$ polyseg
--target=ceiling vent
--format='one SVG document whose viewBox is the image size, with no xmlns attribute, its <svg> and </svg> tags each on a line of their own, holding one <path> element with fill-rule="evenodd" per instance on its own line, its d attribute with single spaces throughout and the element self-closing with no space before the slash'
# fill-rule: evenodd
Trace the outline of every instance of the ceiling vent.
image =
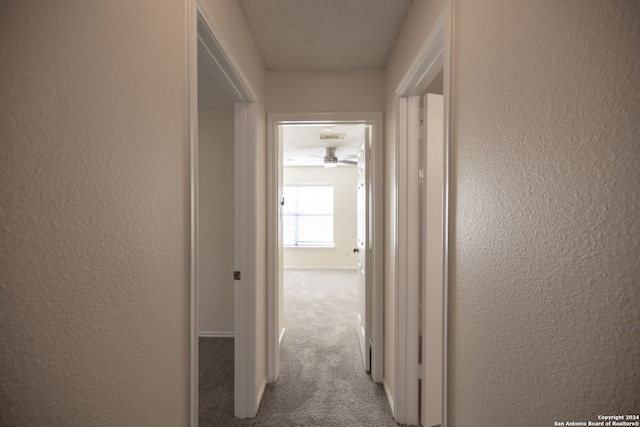
<svg viewBox="0 0 640 427">
<path fill-rule="evenodd" d="M 318 136 L 320 140 L 341 140 L 345 139 L 346 135 L 345 133 L 319 133 Z"/>
</svg>

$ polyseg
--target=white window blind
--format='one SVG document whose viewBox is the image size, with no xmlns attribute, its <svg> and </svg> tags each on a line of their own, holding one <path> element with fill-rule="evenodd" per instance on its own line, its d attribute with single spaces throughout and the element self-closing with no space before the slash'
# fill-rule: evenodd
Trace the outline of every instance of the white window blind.
<svg viewBox="0 0 640 427">
<path fill-rule="evenodd" d="M 334 243 L 334 198 L 333 185 L 297 185 L 283 187 L 284 204 L 283 209 L 283 245 L 293 247 L 332 247 Z"/>
</svg>

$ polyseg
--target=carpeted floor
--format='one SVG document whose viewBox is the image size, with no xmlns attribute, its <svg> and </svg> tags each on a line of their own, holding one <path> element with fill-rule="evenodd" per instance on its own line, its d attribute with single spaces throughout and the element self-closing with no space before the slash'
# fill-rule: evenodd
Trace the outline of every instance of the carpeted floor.
<svg viewBox="0 0 640 427">
<path fill-rule="evenodd" d="M 371 427 L 396 426 L 382 386 L 372 382 L 362 363 L 356 333 L 356 294 L 357 278 L 355 270 L 287 270 L 285 274 L 285 321 L 286 335 L 281 348 L 281 375 L 276 383 L 268 384 L 256 418 L 244 420 L 233 419 L 233 338 L 199 338 L 199 426 L 364 426 Z"/>
</svg>

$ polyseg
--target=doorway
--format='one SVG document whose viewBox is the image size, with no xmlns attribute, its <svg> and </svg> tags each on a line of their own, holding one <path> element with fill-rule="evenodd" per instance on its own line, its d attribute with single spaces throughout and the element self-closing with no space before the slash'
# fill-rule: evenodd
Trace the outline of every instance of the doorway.
<svg viewBox="0 0 640 427">
<path fill-rule="evenodd" d="M 283 294 L 281 311 L 286 318 L 293 313 L 290 303 L 307 299 L 298 291 L 304 287 L 290 285 L 301 281 L 292 279 L 300 274 L 312 280 L 315 275 L 333 271 L 338 276 L 339 269 L 348 275 L 348 271 L 366 273 L 365 250 L 358 248 L 366 244 L 366 239 L 358 238 L 365 227 L 364 199 L 360 204 L 360 196 L 365 188 L 364 176 L 366 172 L 364 151 L 370 152 L 370 125 L 362 123 L 356 124 L 295 124 L 281 124 L 279 131 L 282 137 L 283 165 L 281 209 L 282 236 Z M 353 308 L 347 304 L 343 309 L 357 314 L 358 328 L 354 323 L 352 330 L 358 332 L 363 364 L 366 371 L 370 371 L 369 345 L 363 345 L 369 341 L 364 310 L 364 280 L 346 279 L 345 290 L 350 289 L 352 282 L 356 284 Z M 316 302 L 328 303 L 335 296 L 331 293 L 320 293 L 314 298 Z M 294 325 L 285 320 L 280 329 L 280 336 Z M 353 279 L 361 276 L 353 273 Z"/>
<path fill-rule="evenodd" d="M 326 162 L 341 161 L 353 162 L 359 150 L 353 153 L 345 151 L 346 147 L 340 147 L 337 135 L 344 133 L 339 131 L 341 126 L 352 126 L 356 129 L 370 129 L 369 146 L 368 163 L 368 222 L 366 226 L 368 241 L 365 255 L 369 261 L 365 264 L 367 283 L 363 288 L 362 328 L 364 348 L 363 365 L 370 370 L 372 379 L 376 382 L 382 382 L 382 356 L 383 352 L 382 335 L 383 322 L 382 311 L 382 159 L 382 113 L 336 113 L 332 114 L 270 114 L 268 118 L 268 147 L 271 154 L 268 167 L 269 180 L 268 187 L 268 287 L 268 376 L 271 383 L 278 379 L 280 367 L 280 342 L 286 327 L 283 323 L 283 262 L 285 258 L 283 248 L 283 174 L 284 170 L 283 145 L 285 129 L 299 129 L 305 126 L 314 129 L 312 138 L 321 142 L 311 156 L 304 155 L 307 162 L 316 162 L 323 167 Z M 334 252 L 349 258 L 348 250 L 353 251 L 356 241 L 341 246 Z M 347 167 L 358 167 L 346 162 Z M 320 139 L 323 133 L 326 139 Z"/>
<path fill-rule="evenodd" d="M 447 425 L 447 321 L 449 216 L 448 205 L 449 167 L 448 163 L 449 141 L 449 108 L 451 61 L 451 4 L 447 3 L 423 45 L 396 90 L 398 139 L 396 143 L 398 196 L 398 227 L 396 261 L 396 339 L 395 392 L 399 402 L 395 408 L 396 421 L 406 424 Z M 422 148 L 426 157 L 435 164 L 420 163 L 420 151 L 426 130 L 420 125 L 428 121 L 420 112 L 421 95 L 429 91 L 429 85 L 437 86 L 441 82 L 443 96 L 439 129 L 442 135 L 436 151 L 428 153 L 431 147 Z M 427 177 L 424 187 L 415 175 Z M 436 395 L 435 405 L 425 400 Z M 426 223 L 423 216 L 430 213 L 432 218 Z M 420 379 L 422 383 L 421 396 L 418 387 Z M 422 233 L 410 232 L 422 228 Z M 412 369 L 417 365 L 419 370 Z"/>
<path fill-rule="evenodd" d="M 233 321 L 229 322 L 228 309 L 220 330 L 202 331 L 224 335 L 232 332 L 234 336 L 234 416 L 241 418 L 254 416 L 257 410 L 254 360 L 246 355 L 255 353 L 255 325 L 246 317 L 238 314 L 249 312 L 250 296 L 255 288 L 255 233 L 249 233 L 250 226 L 255 223 L 255 180 L 256 136 L 255 105 L 255 95 L 239 72 L 239 68 L 226 50 L 227 44 L 206 7 L 200 2 L 190 2 L 188 66 L 189 73 L 190 171 L 191 193 L 190 216 L 190 288 L 191 292 L 190 377 L 190 423 L 194 426 L 198 424 L 198 375 L 199 289 L 207 277 L 221 286 L 231 288 L 232 292 L 226 292 L 227 298 L 233 294 L 232 313 Z M 222 214 L 215 212 L 215 218 L 225 218 L 223 226 L 234 231 L 226 234 L 225 253 L 232 253 L 226 260 L 232 260 L 233 271 L 228 264 L 206 272 L 202 264 L 211 263 L 211 257 L 224 251 L 222 245 L 214 239 L 199 239 L 208 225 L 205 216 L 213 213 L 199 210 L 213 209 L 209 199 L 219 197 L 222 193 L 233 207 Z M 204 144 L 206 138 L 209 144 L 221 143 L 227 156 L 216 156 L 216 147 L 205 146 L 201 157 L 199 151 L 200 142 Z M 207 164 L 207 161 L 218 162 L 225 160 L 233 165 L 232 181 L 225 166 Z M 219 178 L 218 173 L 226 176 L 227 185 L 214 188 L 211 181 Z M 233 270 L 244 271 L 242 279 L 234 282 Z M 225 130 L 223 138 L 212 129 L 216 123 Z M 200 113 L 200 106 L 214 113 Z M 199 164 L 211 170 L 199 171 Z M 199 204 L 201 192 L 203 196 L 203 207 Z M 223 108 L 224 113 L 217 113 L 215 108 Z M 199 131 L 203 131 L 203 139 L 199 140 Z M 215 296 L 224 294 L 214 289 Z M 201 284 L 199 279 L 201 274 L 205 276 Z M 233 330 L 227 331 L 231 323 Z"/>
</svg>

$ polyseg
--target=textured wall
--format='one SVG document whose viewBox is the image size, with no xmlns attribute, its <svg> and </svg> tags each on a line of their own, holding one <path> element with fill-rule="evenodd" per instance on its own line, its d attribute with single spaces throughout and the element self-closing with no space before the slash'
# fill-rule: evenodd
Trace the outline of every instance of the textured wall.
<svg viewBox="0 0 640 427">
<path fill-rule="evenodd" d="M 199 193 L 198 198 L 199 247 L 198 308 L 198 331 L 202 333 L 234 333 L 234 283 L 232 275 L 234 262 L 234 190 L 233 182 L 234 170 L 234 110 L 220 110 L 218 111 L 199 111 L 198 134 L 199 145 L 198 150 Z"/>
<path fill-rule="evenodd" d="M 500 1 L 480 2 L 464 0 L 454 5 L 453 154 L 454 252 L 451 267 L 450 425 L 496 426 L 517 423 L 540 426 L 552 425 L 554 420 L 589 420 L 600 414 L 637 413 L 640 406 L 640 226 L 640 99 L 640 44 L 640 3 L 631 1 Z"/>
<path fill-rule="evenodd" d="M 185 80 L 185 6 L 183 2 L 130 1 L 51 1 L 1 2 L 0 7 L 0 141 L 0 192 L 1 208 L 0 271 L 0 425 L 20 425 L 187 425 L 189 418 L 189 333 L 188 212 L 189 194 Z"/>
</svg>

